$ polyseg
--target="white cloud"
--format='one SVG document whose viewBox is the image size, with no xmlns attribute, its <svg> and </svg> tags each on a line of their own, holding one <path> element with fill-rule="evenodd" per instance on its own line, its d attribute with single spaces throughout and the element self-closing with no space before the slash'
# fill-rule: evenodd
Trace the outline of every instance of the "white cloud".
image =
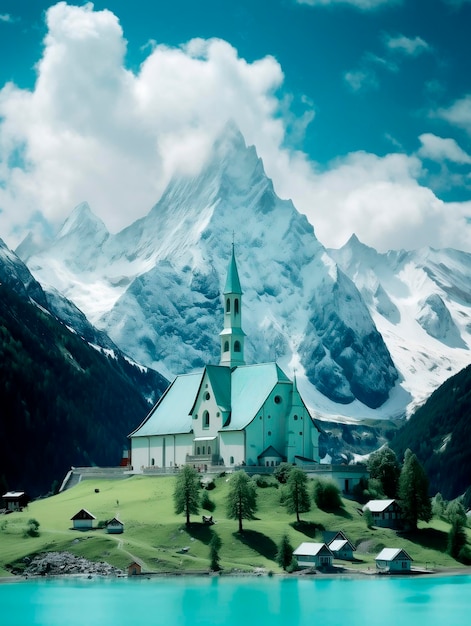
<svg viewBox="0 0 471 626">
<path fill-rule="evenodd" d="M 374 71 L 365 69 L 366 70 L 353 70 L 345 72 L 344 79 L 352 91 L 356 92 L 374 89 L 378 89 L 378 83 L 376 75 Z"/>
<path fill-rule="evenodd" d="M 418 137 L 422 145 L 417 154 L 422 158 L 426 158 L 437 161 L 450 161 L 459 164 L 471 164 L 471 156 L 462 149 L 454 139 L 450 138 L 445 138 L 439 137 L 430 133 L 424 133 Z"/>
<path fill-rule="evenodd" d="M 460 99 L 455 101 L 449 108 L 440 110 L 433 114 L 446 120 L 452 124 L 464 128 L 471 135 L 471 94 L 468 94 Z"/>
<path fill-rule="evenodd" d="M 0 22 L 11 23 L 12 23 L 15 21 L 13 17 L 9 14 L 0 14 Z"/>
<path fill-rule="evenodd" d="M 394 36 L 387 35 L 385 38 L 385 44 L 391 51 L 397 51 L 410 56 L 417 56 L 424 52 L 430 51 L 430 47 L 428 43 L 420 37 L 410 38 L 403 35 Z"/>
<path fill-rule="evenodd" d="M 296 0 L 298 4 L 306 4 L 312 6 L 316 6 L 345 5 L 349 5 L 362 10 L 370 10 L 385 6 L 390 6 L 402 4 L 403 0 Z"/>
<path fill-rule="evenodd" d="M 16 245 L 29 222 L 41 223 L 42 216 L 57 226 L 79 202 L 86 200 L 112 231 L 122 228 L 150 210 L 174 171 L 197 172 L 220 129 L 231 119 L 237 123 L 249 144 L 255 144 L 279 195 L 293 199 L 295 206 L 309 217 L 322 244 L 333 247 L 342 245 L 354 231 L 366 243 L 382 250 L 423 245 L 448 246 L 469 249 L 471 239 L 464 220 L 471 214 L 470 204 L 445 205 L 430 190 L 417 183 L 422 174 L 420 158 L 395 153 L 382 157 L 358 152 L 331 163 L 323 171 L 304 154 L 288 149 L 287 131 L 300 134 L 313 119 L 314 103 L 305 102 L 306 112 L 297 121 L 290 112 L 289 99 L 278 94 L 284 75 L 278 62 L 269 56 L 251 63 L 239 57 L 236 50 L 225 41 L 195 39 L 179 49 L 153 44 L 137 75 L 124 68 L 126 45 L 118 19 L 109 11 L 94 11 L 91 5 L 76 8 L 61 2 L 47 11 L 48 32 L 43 55 L 37 66 L 38 79 L 32 92 L 9 84 L 0 90 L 0 233 L 9 245 Z"/>
</svg>

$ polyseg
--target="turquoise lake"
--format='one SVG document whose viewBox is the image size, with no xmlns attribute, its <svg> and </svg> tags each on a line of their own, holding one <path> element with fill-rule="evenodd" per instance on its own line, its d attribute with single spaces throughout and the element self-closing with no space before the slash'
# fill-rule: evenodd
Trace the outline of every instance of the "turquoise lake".
<svg viewBox="0 0 471 626">
<path fill-rule="evenodd" d="M 445 577 L 341 579 L 329 578 L 290 579 L 276 578 L 202 578 L 106 579 L 84 580 L 78 579 L 30 581 L 0 584 L 0 623 L 4 626 L 125 626 L 194 626 L 213 625 L 236 626 L 297 626 L 312 625 L 335 626 L 364 626 L 370 624 L 380 626 L 449 626 L 469 624 L 471 619 L 471 575 Z"/>
</svg>

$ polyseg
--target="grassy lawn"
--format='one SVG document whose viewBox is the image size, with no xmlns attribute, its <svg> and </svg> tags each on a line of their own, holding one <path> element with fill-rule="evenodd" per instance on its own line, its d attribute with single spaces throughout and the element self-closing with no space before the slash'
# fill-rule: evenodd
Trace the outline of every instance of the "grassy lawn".
<svg viewBox="0 0 471 626">
<path fill-rule="evenodd" d="M 43 551 L 68 551 L 95 561 L 104 561 L 124 569 L 135 557 L 143 562 L 144 571 L 207 571 L 209 567 L 209 542 L 214 531 L 221 537 L 220 564 L 224 571 L 249 571 L 258 567 L 277 572 L 281 571 L 274 559 L 282 534 L 287 533 L 294 548 L 304 541 L 322 541 L 322 530 L 343 530 L 357 548 L 356 561 L 352 564 L 339 561 L 334 564 L 362 569 L 375 568 L 374 558 L 383 547 L 402 547 L 412 556 L 416 567 L 460 567 L 458 563 L 445 553 L 449 526 L 444 521 L 433 520 L 430 524 L 422 524 L 416 534 L 397 534 L 392 530 L 376 528 L 369 530 L 359 512 L 360 504 L 344 499 L 344 509 L 329 514 L 313 506 L 310 512 L 302 515 L 302 524 L 295 524 L 295 515 L 288 515 L 279 502 L 280 490 L 272 487 L 258 489 L 258 504 L 257 519 L 244 522 L 244 533 L 239 536 L 237 521 L 227 519 L 225 503 L 227 488 L 226 477 L 216 479 L 216 488 L 208 493 L 215 506 L 214 512 L 201 510 L 201 514 L 212 514 L 217 523 L 211 527 L 201 523 L 201 515 L 192 517 L 191 527 L 186 529 L 183 516 L 175 516 L 173 503 L 174 477 L 134 477 L 124 480 L 85 480 L 72 489 L 58 495 L 31 503 L 26 511 L 0 517 L 0 576 L 10 575 L 6 565 L 21 561 L 26 556 Z M 120 535 L 108 535 L 104 530 L 72 531 L 71 517 L 82 508 L 89 510 L 96 518 L 95 523 L 117 516 L 125 523 L 125 532 Z M 30 517 L 40 522 L 40 537 L 23 536 Z"/>
</svg>

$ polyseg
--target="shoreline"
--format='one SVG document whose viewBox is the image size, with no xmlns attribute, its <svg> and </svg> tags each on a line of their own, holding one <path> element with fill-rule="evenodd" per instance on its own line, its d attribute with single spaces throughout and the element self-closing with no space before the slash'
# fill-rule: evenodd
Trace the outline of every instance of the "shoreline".
<svg viewBox="0 0 471 626">
<path fill-rule="evenodd" d="M 407 573 L 381 573 L 374 570 L 358 570 L 344 569 L 338 572 L 332 571 L 324 572 L 317 570 L 308 572 L 303 570 L 289 574 L 285 572 L 275 573 L 267 571 L 261 572 L 220 572 L 204 571 L 160 572 L 146 572 L 133 576 L 129 576 L 125 573 L 114 575 L 104 575 L 90 572 L 77 574 L 69 573 L 60 574 L 0 576 L 0 584 L 8 584 L 32 581 L 61 580 L 87 580 L 91 581 L 121 579 L 137 580 L 165 578 L 200 578 L 204 577 L 211 578 L 273 578 L 300 579 L 304 578 L 333 579 L 389 578 L 393 579 L 433 577 L 434 578 L 464 576 L 471 576 L 471 566 L 465 566 L 461 568 L 440 568 L 433 570 L 412 570 Z"/>
</svg>

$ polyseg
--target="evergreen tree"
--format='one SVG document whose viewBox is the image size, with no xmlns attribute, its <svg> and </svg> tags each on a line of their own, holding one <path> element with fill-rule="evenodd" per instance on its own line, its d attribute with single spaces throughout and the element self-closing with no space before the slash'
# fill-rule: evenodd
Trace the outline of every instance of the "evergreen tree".
<svg viewBox="0 0 471 626">
<path fill-rule="evenodd" d="M 243 532 L 242 519 L 254 519 L 254 514 L 257 508 L 257 497 L 256 488 L 253 482 L 244 470 L 239 470 L 232 475 L 229 481 L 229 488 L 227 496 L 227 517 L 230 519 L 237 519 L 239 522 L 239 532 Z"/>
<path fill-rule="evenodd" d="M 401 472 L 399 482 L 399 497 L 404 519 L 412 531 L 416 530 L 418 521 L 421 520 L 428 522 L 432 516 L 431 501 L 429 495 L 429 482 L 424 470 L 414 453 L 408 448 L 405 453 L 404 462 Z"/>
<path fill-rule="evenodd" d="M 189 465 L 185 465 L 180 471 L 177 477 L 174 492 L 175 513 L 180 514 L 184 512 L 186 517 L 186 526 L 190 526 L 190 515 L 199 513 L 200 502 L 200 483 L 197 471 Z"/>
<path fill-rule="evenodd" d="M 213 532 L 209 545 L 210 549 L 210 567 L 211 571 L 219 571 L 220 569 L 219 563 L 220 559 L 219 553 L 222 543 L 220 538 L 217 533 Z"/>
<path fill-rule="evenodd" d="M 394 451 L 387 447 L 383 447 L 370 455 L 367 465 L 368 470 L 370 474 L 370 478 L 379 480 L 385 495 L 389 498 L 396 498 L 398 489 L 399 479 L 401 468 Z"/>
<path fill-rule="evenodd" d="M 284 534 L 279 544 L 276 559 L 277 564 L 285 570 L 292 564 L 293 560 L 293 548 L 290 543 L 288 536 Z"/>
<path fill-rule="evenodd" d="M 296 517 L 298 524 L 300 521 L 299 513 L 304 513 L 309 511 L 311 507 L 310 499 L 307 486 L 308 478 L 304 471 L 298 468 L 293 467 L 289 473 L 286 485 L 284 497 L 284 504 L 289 514 L 290 513 L 296 513 Z"/>
</svg>

